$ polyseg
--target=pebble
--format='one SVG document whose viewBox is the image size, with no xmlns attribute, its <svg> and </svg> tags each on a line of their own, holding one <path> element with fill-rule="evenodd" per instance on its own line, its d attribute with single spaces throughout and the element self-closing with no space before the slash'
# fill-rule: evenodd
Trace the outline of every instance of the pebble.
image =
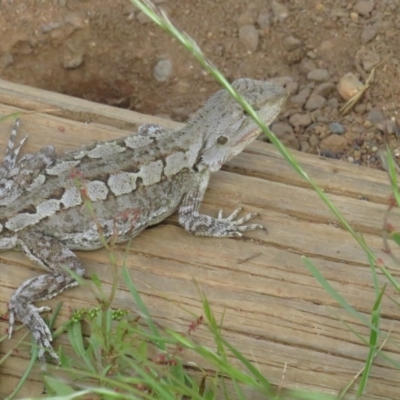
<svg viewBox="0 0 400 400">
<path fill-rule="evenodd" d="M 337 98 L 333 97 L 326 102 L 326 107 L 328 107 L 332 110 L 337 110 L 339 103 Z"/>
<path fill-rule="evenodd" d="M 358 19 L 359 15 L 355 12 L 351 12 L 350 15 L 351 20 L 354 22 L 358 22 Z"/>
<path fill-rule="evenodd" d="M 290 37 L 286 37 L 283 41 L 283 45 L 286 49 L 286 50 L 290 52 L 299 48 L 303 46 L 303 43 L 298 39 L 293 36 L 288 36 Z"/>
<path fill-rule="evenodd" d="M 348 100 L 354 95 L 358 92 L 360 91 L 363 86 L 363 85 L 353 73 L 349 72 L 340 78 L 337 88 L 339 93 L 344 100 Z"/>
<path fill-rule="evenodd" d="M 292 127 L 287 123 L 283 122 L 278 122 L 274 124 L 273 124 L 271 128 L 272 132 L 288 147 L 297 150 L 299 150 L 300 145 L 298 140 L 294 134 Z"/>
<path fill-rule="evenodd" d="M 257 49 L 259 41 L 259 34 L 257 30 L 254 25 L 244 25 L 240 27 L 239 32 L 239 38 L 242 43 L 248 51 L 253 52 L 255 52 Z"/>
<path fill-rule="evenodd" d="M 83 63 L 83 55 L 81 54 L 80 54 L 73 56 L 74 57 L 64 59 L 63 63 L 63 67 L 66 69 L 76 69 L 82 65 Z"/>
<path fill-rule="evenodd" d="M 368 112 L 367 116 L 367 120 L 371 122 L 371 123 L 375 125 L 379 123 L 383 123 L 385 120 L 385 118 L 383 112 L 379 109 L 375 107 L 374 107 Z"/>
<path fill-rule="evenodd" d="M 329 72 L 325 69 L 320 69 L 316 68 L 318 69 L 314 69 L 308 73 L 307 78 L 307 79 L 312 81 L 316 81 L 320 82 L 321 81 L 325 81 L 329 79 Z"/>
<path fill-rule="evenodd" d="M 370 72 L 375 66 L 379 64 L 380 60 L 380 56 L 375 52 L 374 51 L 365 49 L 361 54 L 361 59 L 363 68 L 366 72 Z"/>
<path fill-rule="evenodd" d="M 309 139 L 310 146 L 314 149 L 318 146 L 320 141 L 319 137 L 315 134 L 312 134 Z"/>
<path fill-rule="evenodd" d="M 167 59 L 162 59 L 158 61 L 153 70 L 153 75 L 155 79 L 159 82 L 163 82 L 167 81 L 170 76 L 171 76 L 173 68 L 172 69 L 172 64 L 171 60 Z"/>
<path fill-rule="evenodd" d="M 271 7 L 272 5 L 272 11 L 276 19 L 281 22 L 289 16 L 289 11 L 287 7 L 287 6 L 277 2 L 278 1 L 272 1 Z"/>
<path fill-rule="evenodd" d="M 42 33 L 47 33 L 51 31 L 59 28 L 63 26 L 62 25 L 60 22 L 49 22 L 49 23 L 42 25 L 41 28 Z"/>
<path fill-rule="evenodd" d="M 294 82 L 290 82 L 286 85 L 286 89 L 289 94 L 290 95 L 294 95 L 298 92 L 299 86 L 299 84 L 298 83 L 293 81 Z"/>
<path fill-rule="evenodd" d="M 312 149 L 308 141 L 301 141 L 300 144 L 300 151 L 307 153 L 311 153 L 312 151 Z"/>
<path fill-rule="evenodd" d="M 246 25 L 250 25 L 254 24 L 254 20 L 251 13 L 248 11 L 246 11 L 238 17 L 237 22 L 238 27 L 240 27 Z"/>
<path fill-rule="evenodd" d="M 354 111 L 359 114 L 363 114 L 366 110 L 366 104 L 362 103 L 358 103 L 354 108 Z"/>
<path fill-rule="evenodd" d="M 358 0 L 353 7 L 353 10 L 359 14 L 364 16 L 368 16 L 374 8 L 374 2 L 370 0 Z"/>
<path fill-rule="evenodd" d="M 13 64 L 14 63 L 14 59 L 11 53 L 6 53 L 0 57 L 0 67 L 4 67 L 4 68 L 8 66 Z"/>
<path fill-rule="evenodd" d="M 311 124 L 311 117 L 307 114 L 302 114 L 296 113 L 291 116 L 289 120 L 292 126 L 297 127 L 301 126 L 304 127 L 305 127 Z"/>
<path fill-rule="evenodd" d="M 66 23 L 71 25 L 72 26 L 76 29 L 83 29 L 87 26 L 87 22 L 83 15 L 77 12 L 68 12 L 65 16 L 65 21 Z"/>
<path fill-rule="evenodd" d="M 345 137 L 341 135 L 335 134 L 333 134 L 323 139 L 320 143 L 320 149 L 323 151 L 330 151 L 334 153 L 337 153 L 344 150 L 348 147 L 348 143 Z"/>
<path fill-rule="evenodd" d="M 322 108 L 325 104 L 326 103 L 326 99 L 323 97 L 319 95 L 315 94 L 311 94 L 311 95 L 308 99 L 305 105 L 306 110 L 311 111 Z"/>
<path fill-rule="evenodd" d="M 314 88 L 313 94 L 319 95 L 326 98 L 334 91 L 335 87 L 336 86 L 332 83 L 330 82 L 327 82 L 319 84 L 315 89 Z"/>
<path fill-rule="evenodd" d="M 374 39 L 376 35 L 378 30 L 378 25 L 376 24 L 372 24 L 374 25 L 366 25 L 363 30 L 361 34 L 361 42 L 364 44 L 366 44 Z"/>
<path fill-rule="evenodd" d="M 337 122 L 333 122 L 329 124 L 328 127 L 331 133 L 336 134 L 340 134 L 338 135 L 345 133 L 345 129 L 343 125 Z"/>
<path fill-rule="evenodd" d="M 273 16 L 272 13 L 267 12 L 263 12 L 259 14 L 257 18 L 257 23 L 261 29 L 266 30 L 264 29 L 269 28 L 273 20 Z"/>
<path fill-rule="evenodd" d="M 304 58 L 305 52 L 305 47 L 300 47 L 286 54 L 286 60 L 289 66 L 290 65 L 291 65 L 299 63 Z"/>
<path fill-rule="evenodd" d="M 310 88 L 306 87 L 300 91 L 297 95 L 291 97 L 290 100 L 293 103 L 298 105 L 302 107 L 306 102 L 311 92 Z"/>
<path fill-rule="evenodd" d="M 309 58 L 306 57 L 302 59 L 300 65 L 300 69 L 303 73 L 308 74 L 308 73 L 316 68 L 315 62 Z"/>
</svg>

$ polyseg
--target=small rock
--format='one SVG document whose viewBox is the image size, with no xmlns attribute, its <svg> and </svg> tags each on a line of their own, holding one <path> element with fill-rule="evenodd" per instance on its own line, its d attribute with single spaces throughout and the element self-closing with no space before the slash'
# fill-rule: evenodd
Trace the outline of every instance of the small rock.
<svg viewBox="0 0 400 400">
<path fill-rule="evenodd" d="M 363 114 L 366 110 L 366 104 L 362 103 L 358 103 L 354 108 L 354 111 L 359 114 Z"/>
<path fill-rule="evenodd" d="M 334 97 L 330 98 L 326 103 L 326 107 L 328 107 L 333 110 L 335 110 L 337 109 L 339 104 L 338 99 L 337 99 Z"/>
<path fill-rule="evenodd" d="M 319 95 L 326 98 L 334 91 L 335 87 L 335 85 L 334 84 L 330 82 L 325 82 L 327 83 L 322 83 L 315 88 L 313 92 L 313 94 Z"/>
<path fill-rule="evenodd" d="M 367 129 L 371 128 L 372 127 L 372 123 L 368 120 L 365 120 L 363 124 L 363 127 Z"/>
<path fill-rule="evenodd" d="M 359 14 L 364 16 L 368 16 L 374 8 L 374 2 L 369 0 L 360 0 L 356 2 L 357 3 L 353 6 L 353 10 Z"/>
<path fill-rule="evenodd" d="M 41 28 L 42 33 L 47 33 L 55 29 L 57 29 L 61 27 L 63 25 L 59 22 L 49 22 L 49 23 L 42 25 Z"/>
<path fill-rule="evenodd" d="M 321 151 L 326 151 L 330 152 L 337 153 L 344 150 L 348 147 L 348 143 L 345 137 L 337 134 L 333 134 L 323 139 L 320 143 L 320 147 Z"/>
<path fill-rule="evenodd" d="M 343 125 L 337 122 L 333 122 L 329 124 L 328 127 L 331 133 L 336 134 L 340 134 L 338 135 L 345 133 L 345 129 Z"/>
<path fill-rule="evenodd" d="M 329 123 L 331 119 L 328 117 L 324 115 L 320 115 L 319 117 L 318 115 L 316 121 L 319 122 L 325 123 L 325 124 Z M 315 110 L 320 112 L 322 111 L 320 110 Z M 312 113 L 311 114 L 315 113 L 315 111 Z"/>
<path fill-rule="evenodd" d="M 307 114 L 302 114 L 296 113 L 291 116 L 289 120 L 292 126 L 297 127 L 301 126 L 304 127 L 305 127 L 311 124 L 311 117 Z"/>
<path fill-rule="evenodd" d="M 358 17 L 359 15 L 355 12 L 351 12 L 350 15 L 351 20 L 354 22 L 358 22 Z"/>
<path fill-rule="evenodd" d="M 301 71 L 306 74 L 315 69 L 316 69 L 316 65 L 314 62 L 314 61 L 309 58 L 304 58 L 301 60 L 300 67 Z"/>
<path fill-rule="evenodd" d="M 284 39 L 283 44 L 287 51 L 291 52 L 292 51 L 303 46 L 302 42 L 298 39 L 293 36 L 289 36 Z"/>
<path fill-rule="evenodd" d="M 162 59 L 158 61 L 153 70 L 153 75 L 155 79 L 159 82 L 166 82 L 172 73 L 172 64 L 171 60 L 167 59 Z"/>
<path fill-rule="evenodd" d="M 361 42 L 364 44 L 366 44 L 374 39 L 376 35 L 378 30 L 378 25 L 376 24 L 372 24 L 374 25 L 366 25 L 363 30 L 361 34 Z"/>
<path fill-rule="evenodd" d="M 271 3 L 273 13 L 275 18 L 279 21 L 281 22 L 289 16 L 289 11 L 287 7 L 287 6 L 284 5 L 279 3 L 276 1 L 272 1 L 272 5 Z"/>
<path fill-rule="evenodd" d="M 359 150 L 355 150 L 353 154 L 355 160 L 360 160 L 361 156 L 361 151 Z"/>
<path fill-rule="evenodd" d="M 348 100 L 354 95 L 358 92 L 360 91 L 363 86 L 363 85 L 353 73 L 349 72 L 344 75 L 340 80 L 337 86 L 338 91 L 341 96 L 344 100 Z"/>
<path fill-rule="evenodd" d="M 318 68 L 313 70 L 308 73 L 307 78 L 309 80 L 321 82 L 319 81 L 325 81 L 329 79 L 329 72 L 325 69 L 318 69 Z"/>
<path fill-rule="evenodd" d="M 322 118 L 323 120 L 324 118 L 322 114 L 322 110 L 320 109 L 315 109 L 311 111 L 310 112 L 310 116 L 312 121 L 318 121 Z"/>
<path fill-rule="evenodd" d="M 239 30 L 239 38 L 240 40 L 248 51 L 255 52 L 257 49 L 259 41 L 259 34 L 257 30 L 254 26 L 255 25 L 243 25 Z"/>
<path fill-rule="evenodd" d="M 65 22 L 71 25 L 76 29 L 84 29 L 87 25 L 87 21 L 85 17 L 80 13 L 71 11 L 71 12 L 66 13 L 65 18 Z"/>
<path fill-rule="evenodd" d="M 310 88 L 307 87 L 303 89 L 296 95 L 291 97 L 290 100 L 291 102 L 300 106 L 303 106 L 306 102 L 311 92 Z"/>
<path fill-rule="evenodd" d="M 82 65 L 83 61 L 83 55 L 81 54 L 79 54 L 72 57 L 65 58 L 63 62 L 63 67 L 66 69 L 75 69 Z"/>
<path fill-rule="evenodd" d="M 294 95 L 298 92 L 299 84 L 297 82 L 291 81 L 293 82 L 289 82 L 286 86 L 286 89 L 289 95 Z"/>
<path fill-rule="evenodd" d="M 288 123 L 278 122 L 274 124 L 273 124 L 271 128 L 272 132 L 288 147 L 297 150 L 299 149 L 299 143 L 293 132 L 293 129 Z"/>
<path fill-rule="evenodd" d="M 9 53 L 4 53 L 0 58 L 0 67 L 4 68 L 8 66 L 13 64 L 14 63 L 14 59 L 12 55 Z"/>
<path fill-rule="evenodd" d="M 306 110 L 311 111 L 322 108 L 325 104 L 326 103 L 326 99 L 320 95 L 312 94 L 311 95 L 307 101 L 305 106 Z"/>
<path fill-rule="evenodd" d="M 317 59 L 318 57 L 318 55 L 313 51 L 309 51 L 306 53 L 309 58 L 313 59 Z"/>
<path fill-rule="evenodd" d="M 264 29 L 269 28 L 273 20 L 273 16 L 271 13 L 267 12 L 264 12 L 260 13 L 257 19 L 257 22 L 260 28 L 260 29 Z"/>
<path fill-rule="evenodd" d="M 307 153 L 311 153 L 312 151 L 310 150 L 312 150 L 310 145 L 308 141 L 301 141 L 300 144 L 300 151 Z"/>
<path fill-rule="evenodd" d="M 17 40 L 13 45 L 11 49 L 11 53 L 14 55 L 20 54 L 25 55 L 31 54 L 33 50 L 33 47 L 31 43 L 27 40 Z"/>
<path fill-rule="evenodd" d="M 329 39 L 322 42 L 321 43 L 319 47 L 320 52 L 323 53 L 328 54 L 332 54 L 332 52 L 334 52 L 336 44 L 337 43 L 334 38 L 330 39 Z"/>
<path fill-rule="evenodd" d="M 248 11 L 246 11 L 238 17 L 237 22 L 238 27 L 240 27 L 246 25 L 250 25 L 254 24 L 254 20 L 252 14 Z"/>
<path fill-rule="evenodd" d="M 298 63 L 304 58 L 305 52 L 305 47 L 300 47 L 286 54 L 286 60 L 288 64 L 289 65 L 293 65 Z"/>
<path fill-rule="evenodd" d="M 367 116 L 367 120 L 371 122 L 371 123 L 375 125 L 379 123 L 383 123 L 385 120 L 385 118 L 383 112 L 379 109 L 375 107 L 374 107 L 368 112 Z"/>
<path fill-rule="evenodd" d="M 320 140 L 318 136 L 317 135 L 313 133 L 313 135 L 312 133 L 309 139 L 310 146 L 314 149 L 318 146 Z"/>
<path fill-rule="evenodd" d="M 364 49 L 364 50 L 361 54 L 361 59 L 363 68 L 366 72 L 370 72 L 375 66 L 379 64 L 380 60 L 380 59 L 379 55 L 375 52 L 371 50 Z"/>
</svg>

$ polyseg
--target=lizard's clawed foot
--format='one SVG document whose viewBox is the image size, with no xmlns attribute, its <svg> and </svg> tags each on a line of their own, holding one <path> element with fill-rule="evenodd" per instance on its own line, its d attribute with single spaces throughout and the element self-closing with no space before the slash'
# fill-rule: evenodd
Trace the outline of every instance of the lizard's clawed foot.
<svg viewBox="0 0 400 400">
<path fill-rule="evenodd" d="M 242 210 L 242 207 L 239 207 L 231 213 L 228 217 L 224 218 L 222 208 L 219 212 L 217 217 L 217 221 L 222 222 L 226 224 L 226 236 L 237 237 L 241 237 L 243 232 L 251 231 L 253 230 L 260 229 L 267 230 L 264 226 L 260 224 L 256 224 L 244 225 L 243 224 L 259 215 L 258 213 L 250 213 L 241 218 L 234 220 L 239 214 Z"/>
<path fill-rule="evenodd" d="M 40 307 L 36 307 L 31 304 L 14 304 L 11 299 L 9 307 L 9 323 L 8 336 L 11 338 L 14 328 L 16 318 L 18 319 L 30 330 L 39 349 L 38 357 L 43 369 L 45 369 L 46 363 L 45 353 L 48 351 L 54 360 L 59 364 L 59 359 L 51 344 L 52 340 L 52 335 L 50 330 L 40 315 L 40 313 L 51 311 L 51 308 L 46 306 Z"/>
</svg>

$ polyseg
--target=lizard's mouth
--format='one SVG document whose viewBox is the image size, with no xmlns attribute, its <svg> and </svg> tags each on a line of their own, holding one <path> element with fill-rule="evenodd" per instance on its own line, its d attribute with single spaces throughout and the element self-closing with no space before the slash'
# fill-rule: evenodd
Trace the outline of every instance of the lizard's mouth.
<svg viewBox="0 0 400 400">
<path fill-rule="evenodd" d="M 236 145 L 244 143 L 247 143 L 253 136 L 257 135 L 261 132 L 261 128 L 257 125 L 253 129 L 249 130 L 246 134 L 242 136 L 236 141 Z"/>
</svg>

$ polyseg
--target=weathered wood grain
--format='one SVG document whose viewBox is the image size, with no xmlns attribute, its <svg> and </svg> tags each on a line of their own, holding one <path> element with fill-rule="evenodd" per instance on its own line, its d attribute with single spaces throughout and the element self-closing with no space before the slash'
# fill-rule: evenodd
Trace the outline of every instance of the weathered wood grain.
<svg viewBox="0 0 400 400">
<path fill-rule="evenodd" d="M 307 185 L 286 163 L 271 145 L 257 142 L 213 176 L 204 203 L 204 211 L 214 215 L 222 207 L 228 212 L 240 205 L 248 212 L 257 211 L 268 232 L 258 231 L 247 233 L 243 240 L 202 238 L 191 236 L 178 226 L 176 217 L 172 217 L 156 228 L 148 230 L 133 240 L 129 248 L 127 262 L 131 275 L 152 315 L 161 325 L 186 332 L 193 317 L 185 309 L 201 316 L 202 310 L 194 279 L 205 292 L 218 318 L 224 314 L 223 335 L 259 367 L 268 379 L 279 385 L 285 367 L 284 386 L 336 393 L 363 367 L 369 349 L 344 325 L 344 320 L 368 340 L 369 330 L 359 321 L 342 310 L 309 273 L 302 263 L 301 254 L 310 257 L 336 290 L 354 307 L 368 318 L 374 302 L 372 277 L 366 256 L 349 233 L 337 226 L 331 213 Z M 22 116 L 21 135 L 30 134 L 24 151 L 32 152 L 47 144 L 54 144 L 59 151 L 75 148 L 92 140 L 104 140 L 125 135 L 142 123 L 155 122 L 170 128 L 179 125 L 174 122 L 10 83 L 0 80 L 0 116 L 20 110 L 39 112 Z M 382 251 L 381 229 L 389 192 L 386 173 L 296 152 L 296 157 L 308 173 L 326 192 L 356 230 L 362 233 L 366 241 L 380 258 L 389 259 Z M 41 271 L 20 253 L 3 251 L 0 255 L 0 312 L 5 312 L 10 295 L 25 280 Z M 365 399 L 398 399 L 400 390 L 400 372 L 379 355 L 374 362 Z M 0 366 L 0 399 L 9 394 L 28 364 L 29 354 L 26 345 Z M 383 301 L 381 330 L 386 333 L 392 326 L 391 338 L 385 348 L 385 354 L 400 362 L 399 344 L 400 337 L 399 308 L 385 296 Z M 108 256 L 105 250 L 78 254 L 87 268 L 88 275 L 94 272 L 103 280 L 105 289 L 111 286 L 111 273 Z M 54 305 L 61 299 L 64 303 L 58 323 L 69 317 L 69 307 L 76 308 L 96 303 L 91 293 L 78 287 L 47 303 Z M 42 387 L 38 368 L 18 396 L 40 395 Z M 115 303 L 115 307 L 136 307 L 121 279 Z M 0 149 L 4 149 L 13 122 L 12 118 L 0 124 Z M 25 329 L 21 329 L 12 340 L 0 341 L 0 357 L 13 347 Z M 213 346 L 204 328 L 199 328 L 194 336 L 206 345 Z M 399 267 L 390 262 L 391 272 L 400 279 Z M 5 334 L 7 327 L 6 321 L 0 321 L 0 328 Z M 61 338 L 54 344 L 67 346 L 66 338 Z M 396 292 L 388 285 L 387 294 L 396 297 Z M 190 361 L 202 363 L 195 355 L 189 354 Z M 59 110 L 45 114 L 39 110 Z M 120 248 L 121 259 L 126 246 Z M 386 279 L 379 273 L 380 283 Z M 392 218 L 397 225 L 400 218 Z"/>
</svg>

